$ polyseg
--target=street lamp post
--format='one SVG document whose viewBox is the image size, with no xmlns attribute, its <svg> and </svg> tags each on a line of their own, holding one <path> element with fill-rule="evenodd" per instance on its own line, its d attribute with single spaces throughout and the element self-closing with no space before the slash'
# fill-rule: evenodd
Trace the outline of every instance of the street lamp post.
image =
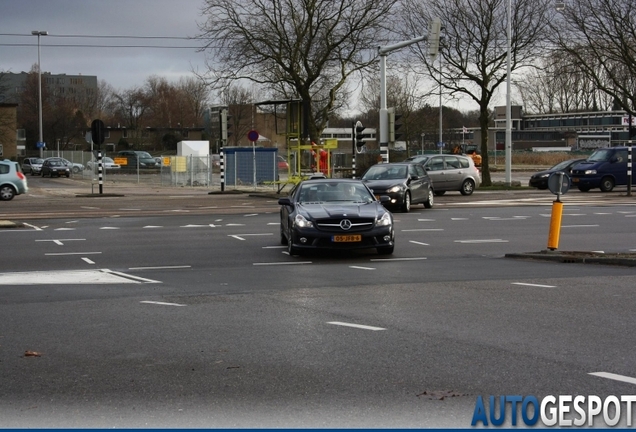
<svg viewBox="0 0 636 432">
<path fill-rule="evenodd" d="M 42 108 L 42 81 L 41 77 L 40 54 L 40 36 L 44 36 L 48 35 L 48 31 L 32 31 L 32 35 L 36 35 L 38 38 L 38 103 L 39 125 L 39 145 L 42 146 L 43 140 L 43 131 Z M 43 156 L 43 147 L 40 147 L 40 158 L 44 157 Z"/>
</svg>

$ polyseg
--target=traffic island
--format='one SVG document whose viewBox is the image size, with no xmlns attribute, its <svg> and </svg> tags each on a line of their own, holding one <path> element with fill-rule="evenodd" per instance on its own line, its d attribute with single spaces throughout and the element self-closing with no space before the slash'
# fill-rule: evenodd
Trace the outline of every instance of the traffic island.
<svg viewBox="0 0 636 432">
<path fill-rule="evenodd" d="M 544 250 L 539 252 L 519 253 L 505 254 L 505 258 L 530 259 L 552 261 L 563 263 L 573 263 L 596 264 L 623 266 L 627 266 L 631 267 L 636 266 L 636 253 L 608 253 L 580 251 L 558 251 Z"/>
</svg>

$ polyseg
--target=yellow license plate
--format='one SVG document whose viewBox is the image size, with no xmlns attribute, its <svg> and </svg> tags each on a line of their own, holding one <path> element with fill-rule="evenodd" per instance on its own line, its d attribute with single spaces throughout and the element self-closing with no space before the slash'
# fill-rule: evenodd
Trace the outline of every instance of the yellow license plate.
<svg viewBox="0 0 636 432">
<path fill-rule="evenodd" d="M 362 239 L 361 235 L 337 235 L 332 237 L 332 241 L 335 242 L 360 242 Z"/>
</svg>

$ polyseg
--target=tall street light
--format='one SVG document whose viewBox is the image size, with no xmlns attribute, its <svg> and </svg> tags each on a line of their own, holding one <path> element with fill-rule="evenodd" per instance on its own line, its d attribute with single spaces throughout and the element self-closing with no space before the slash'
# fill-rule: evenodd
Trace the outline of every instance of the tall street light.
<svg viewBox="0 0 636 432">
<path fill-rule="evenodd" d="M 36 35 L 38 38 L 38 96 L 39 130 L 39 141 L 38 141 L 40 148 L 40 158 L 44 157 L 43 156 L 43 131 L 42 108 L 42 82 L 41 77 L 40 54 L 40 36 L 44 36 L 48 35 L 48 31 L 32 31 L 32 35 Z"/>
<path fill-rule="evenodd" d="M 512 19 L 512 12 L 511 0 L 508 0 L 507 9 L 508 20 L 507 27 L 507 74 L 506 117 L 505 146 L 505 184 L 510 187 L 511 183 L 511 171 L 512 149 L 512 131 L 511 108 L 511 49 L 512 27 L 511 23 Z"/>
</svg>

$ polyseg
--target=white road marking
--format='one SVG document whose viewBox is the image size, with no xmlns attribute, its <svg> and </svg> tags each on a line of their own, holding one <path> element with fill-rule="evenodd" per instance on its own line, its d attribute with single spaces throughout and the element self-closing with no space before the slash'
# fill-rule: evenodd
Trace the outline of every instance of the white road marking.
<svg viewBox="0 0 636 432">
<path fill-rule="evenodd" d="M 435 219 L 418 219 L 418 221 L 424 222 L 431 221 L 435 221 Z"/>
<path fill-rule="evenodd" d="M 111 271 L 107 269 L 95 269 L 91 270 L 66 270 L 0 273 L 0 285 L 58 285 L 81 284 L 93 285 L 96 284 L 121 284 L 158 283 L 160 282 L 147 279 L 143 279 L 123 273 Z"/>
<path fill-rule="evenodd" d="M 151 304 L 159 305 L 174 306 L 180 307 L 184 307 L 187 306 L 183 304 L 171 303 L 154 301 L 140 301 L 140 303 Z"/>
<path fill-rule="evenodd" d="M 264 246 L 263 249 L 285 249 L 286 247 L 287 246 Z"/>
<path fill-rule="evenodd" d="M 245 226 L 245 224 L 241 224 L 229 223 L 230 224 L 226 224 L 226 226 Z"/>
<path fill-rule="evenodd" d="M 423 232 L 423 231 L 427 232 L 432 231 L 444 231 L 444 229 L 406 229 L 404 230 L 400 230 L 403 232 Z"/>
<path fill-rule="evenodd" d="M 595 227 L 599 227 L 599 225 L 563 225 L 562 228 L 580 228 Z"/>
<path fill-rule="evenodd" d="M 427 246 L 431 244 L 429 244 L 425 243 L 411 240 L 409 242 L 416 244 L 423 245 Z"/>
<path fill-rule="evenodd" d="M 333 321 L 335 322 L 327 322 L 327 324 L 350 327 L 368 330 L 377 331 L 382 331 L 387 329 L 383 328 L 364 325 L 363 325 L 341 322 Z"/>
<path fill-rule="evenodd" d="M 458 221 L 469 220 L 469 218 L 451 218 L 452 221 Z"/>
<path fill-rule="evenodd" d="M 249 236 L 263 236 L 274 235 L 271 233 L 260 233 L 256 234 L 249 234 L 233 235 L 229 235 L 227 236 L 232 237 L 242 241 L 246 240 L 246 239 L 242 237 Z"/>
<path fill-rule="evenodd" d="M 165 269 L 172 269 L 187 268 L 191 268 L 191 266 L 189 265 L 177 265 L 175 266 L 155 266 L 137 267 L 133 267 L 128 269 L 131 270 L 146 270 Z"/>
<path fill-rule="evenodd" d="M 373 262 L 394 261 L 410 261 L 421 260 L 425 260 L 428 258 L 424 257 L 416 257 L 412 258 L 391 258 L 375 259 L 371 259 L 369 260 Z"/>
<path fill-rule="evenodd" d="M 280 223 L 278 222 L 272 222 L 270 223 L 266 224 L 268 225 L 280 225 Z"/>
<path fill-rule="evenodd" d="M 312 262 L 310 261 L 294 261 L 292 262 L 279 262 L 259 263 L 253 263 L 254 266 L 264 266 L 289 265 L 308 264 L 312 264 Z"/>
<path fill-rule="evenodd" d="M 376 268 L 369 267 L 357 266 L 348 266 L 353 269 L 370 270 L 376 270 Z"/>
<path fill-rule="evenodd" d="M 209 227 L 209 224 L 205 225 L 189 224 L 190 225 L 181 226 L 181 228 L 188 228 L 205 227 Z"/>
<path fill-rule="evenodd" d="M 26 223 L 24 223 L 24 227 L 25 226 L 32 228 L 37 231 L 41 231 L 43 230 L 39 227 Z"/>
<path fill-rule="evenodd" d="M 244 217 L 249 217 L 258 216 L 258 214 L 248 214 L 244 215 Z"/>
<path fill-rule="evenodd" d="M 37 239 L 36 242 L 53 242 L 58 245 L 64 245 L 64 243 L 62 242 L 75 241 L 84 241 L 87 239 Z"/>
<path fill-rule="evenodd" d="M 511 217 L 483 217 L 483 219 L 490 220 L 498 221 L 511 220 L 524 220 L 530 217 L 528 216 L 515 216 Z"/>
<path fill-rule="evenodd" d="M 636 378 L 620 375 L 607 372 L 595 372 L 591 373 L 588 373 L 591 375 L 600 377 L 614 380 L 632 384 L 636 384 Z"/>
<path fill-rule="evenodd" d="M 460 243 L 469 244 L 490 243 L 507 243 L 508 241 L 509 240 L 495 239 L 484 239 L 480 240 L 456 240 L 453 242 Z"/>
<path fill-rule="evenodd" d="M 219 207 L 217 206 L 207 206 L 203 207 L 199 207 L 199 209 L 216 209 Z"/>
<path fill-rule="evenodd" d="M 67 224 L 76 223 L 79 221 L 75 220 L 73 220 L 65 222 Z"/>
<path fill-rule="evenodd" d="M 610 215 L 613 213 L 605 212 L 599 212 L 595 213 L 592 214 L 596 215 Z"/>
<path fill-rule="evenodd" d="M 118 227 L 102 227 L 98 229 L 102 230 L 117 230 L 121 228 Z"/>
<path fill-rule="evenodd" d="M 163 228 L 163 226 L 146 226 L 142 227 L 145 229 L 146 228 L 151 228 L 149 229 L 156 228 Z"/>
<path fill-rule="evenodd" d="M 100 254 L 103 252 L 70 252 L 66 253 L 45 253 L 45 256 L 54 256 L 73 255 L 87 255 Z"/>
<path fill-rule="evenodd" d="M 59 228 L 55 229 L 55 231 L 68 231 L 75 230 L 75 228 Z"/>
<path fill-rule="evenodd" d="M 82 258 L 80 258 L 84 261 L 89 264 L 94 264 L 96 263 L 88 258 L 84 257 Z"/>
<path fill-rule="evenodd" d="M 529 286 L 533 287 L 550 288 L 556 288 L 556 286 L 546 285 L 539 284 L 525 283 L 515 282 L 510 284 L 513 284 L 511 285 Z"/>
<path fill-rule="evenodd" d="M 81 206 L 80 208 L 87 209 L 99 209 L 99 207 L 82 206 Z"/>
</svg>

